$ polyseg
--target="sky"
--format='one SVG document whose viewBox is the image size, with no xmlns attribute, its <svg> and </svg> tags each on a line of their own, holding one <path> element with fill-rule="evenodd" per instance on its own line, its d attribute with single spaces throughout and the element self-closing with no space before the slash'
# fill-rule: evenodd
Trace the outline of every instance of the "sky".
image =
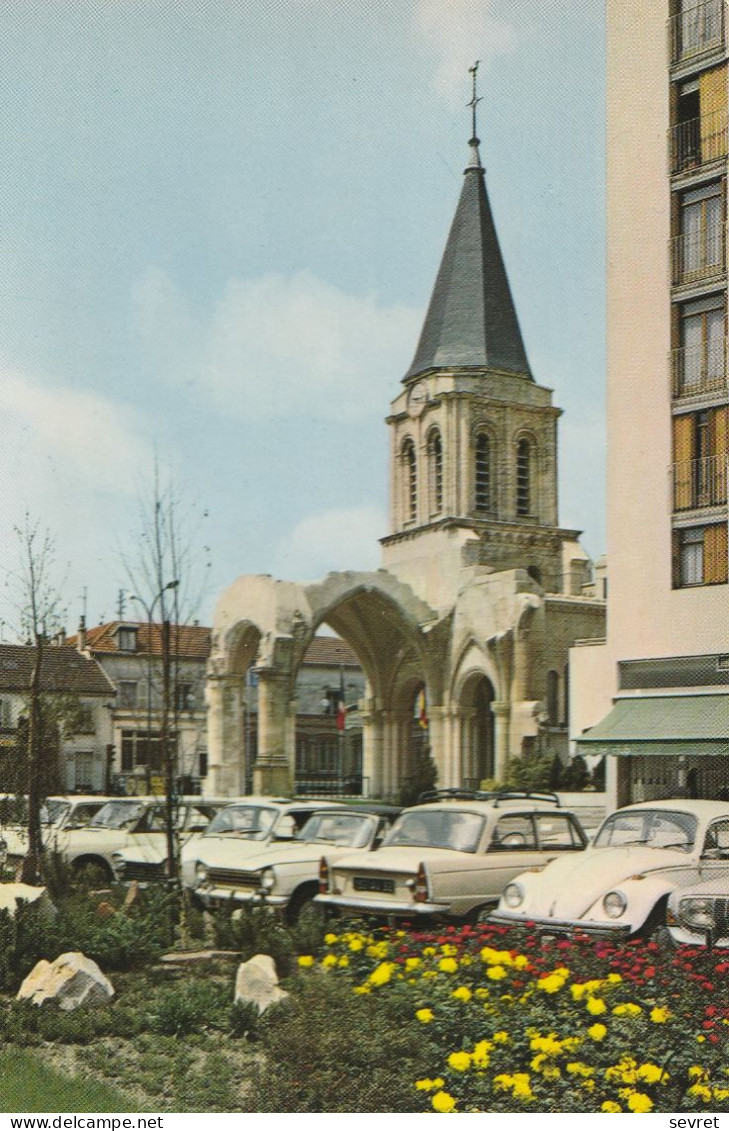
<svg viewBox="0 0 729 1131">
<path fill-rule="evenodd" d="M 130 587 L 122 560 L 139 537 L 139 508 L 158 462 L 195 519 L 200 558 L 210 562 L 200 616 L 207 621 L 220 591 L 242 573 L 266 573 L 294 581 L 322 578 L 329 570 L 378 568 L 387 521 L 388 436 L 384 420 L 411 361 L 461 186 L 470 127 L 468 67 L 479 58 L 479 134 L 487 184 L 532 371 L 565 411 L 560 423 L 560 522 L 584 531 L 583 544 L 593 559 L 604 552 L 604 0 L 139 0 L 3 0 L 1 94 L 3 173 L 0 185 L 0 559 L 6 582 L 0 604 L 1 635 L 14 639 L 12 579 L 18 555 L 14 530 L 27 516 L 52 535 L 67 627 L 72 631 L 85 608 L 88 624 L 116 617 L 119 590 Z"/>
</svg>

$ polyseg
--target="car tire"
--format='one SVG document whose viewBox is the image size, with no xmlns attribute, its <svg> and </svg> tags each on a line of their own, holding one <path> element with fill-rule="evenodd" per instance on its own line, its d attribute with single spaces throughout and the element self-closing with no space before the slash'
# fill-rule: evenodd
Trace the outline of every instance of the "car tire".
<svg viewBox="0 0 729 1131">
<path fill-rule="evenodd" d="M 298 922 L 302 914 L 320 919 L 324 916 L 324 909 L 314 902 L 314 897 L 318 892 L 318 885 L 304 885 L 293 893 L 286 909 L 285 918 L 287 925 L 292 925 Z"/>
<path fill-rule="evenodd" d="M 107 886 L 115 881 L 111 867 L 103 859 L 96 857 L 83 857 L 73 861 L 72 870 L 74 879 L 85 886 Z"/>
</svg>

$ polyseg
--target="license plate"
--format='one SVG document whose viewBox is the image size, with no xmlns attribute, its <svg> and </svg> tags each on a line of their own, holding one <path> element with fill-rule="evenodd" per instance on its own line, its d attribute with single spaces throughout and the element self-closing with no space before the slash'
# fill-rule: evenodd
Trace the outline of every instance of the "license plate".
<svg viewBox="0 0 729 1131">
<path fill-rule="evenodd" d="M 378 892 L 381 893 L 394 894 L 395 890 L 395 880 L 364 877 L 355 877 L 353 885 L 356 891 Z"/>
</svg>

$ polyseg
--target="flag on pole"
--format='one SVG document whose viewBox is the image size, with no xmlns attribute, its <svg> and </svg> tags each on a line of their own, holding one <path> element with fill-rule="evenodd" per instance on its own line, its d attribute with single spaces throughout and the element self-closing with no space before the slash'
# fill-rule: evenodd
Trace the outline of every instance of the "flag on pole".
<svg viewBox="0 0 729 1131">
<path fill-rule="evenodd" d="M 421 728 L 427 729 L 429 725 L 428 721 L 425 688 L 421 688 L 418 694 L 417 701 L 417 707 L 418 723 Z"/>
<path fill-rule="evenodd" d="M 342 734 L 345 730 L 346 722 L 346 712 L 344 678 L 343 667 L 340 665 L 340 683 L 339 696 L 337 704 L 336 726 L 338 731 Z"/>
</svg>

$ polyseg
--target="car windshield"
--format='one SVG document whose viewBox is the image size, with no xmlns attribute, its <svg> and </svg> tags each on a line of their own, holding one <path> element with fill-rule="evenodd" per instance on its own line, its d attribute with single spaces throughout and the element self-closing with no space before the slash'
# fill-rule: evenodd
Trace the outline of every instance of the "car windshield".
<svg viewBox="0 0 729 1131">
<path fill-rule="evenodd" d="M 483 817 L 471 812 L 449 809 L 415 810 L 402 814 L 395 823 L 383 841 L 383 846 L 402 846 L 407 845 L 444 848 L 468 852 L 475 852 L 481 837 L 483 826 Z"/>
<path fill-rule="evenodd" d="M 367 844 L 376 821 L 366 815 L 348 814 L 316 814 L 310 818 L 296 836 L 297 841 L 317 842 L 353 848 L 363 847 Z"/>
<path fill-rule="evenodd" d="M 638 844 L 656 848 L 677 848 L 689 851 L 693 846 L 696 838 L 697 820 L 696 815 L 685 812 L 660 809 L 617 811 L 604 822 L 594 842 L 596 848 L 625 846 Z"/>
<path fill-rule="evenodd" d="M 41 824 L 52 825 L 59 825 L 63 820 L 65 816 L 71 808 L 70 802 L 60 799 L 48 799 L 41 808 L 40 815 Z"/>
<path fill-rule="evenodd" d="M 224 808 L 210 821 L 205 832 L 204 836 L 221 835 L 230 835 L 250 839 L 262 839 L 270 833 L 278 810 L 262 806 L 254 805 L 235 805 Z"/>
<path fill-rule="evenodd" d="M 125 829 L 131 828 L 144 813 L 145 807 L 140 801 L 119 800 L 108 802 L 96 813 L 90 822 L 90 827 L 96 828 Z"/>
</svg>

